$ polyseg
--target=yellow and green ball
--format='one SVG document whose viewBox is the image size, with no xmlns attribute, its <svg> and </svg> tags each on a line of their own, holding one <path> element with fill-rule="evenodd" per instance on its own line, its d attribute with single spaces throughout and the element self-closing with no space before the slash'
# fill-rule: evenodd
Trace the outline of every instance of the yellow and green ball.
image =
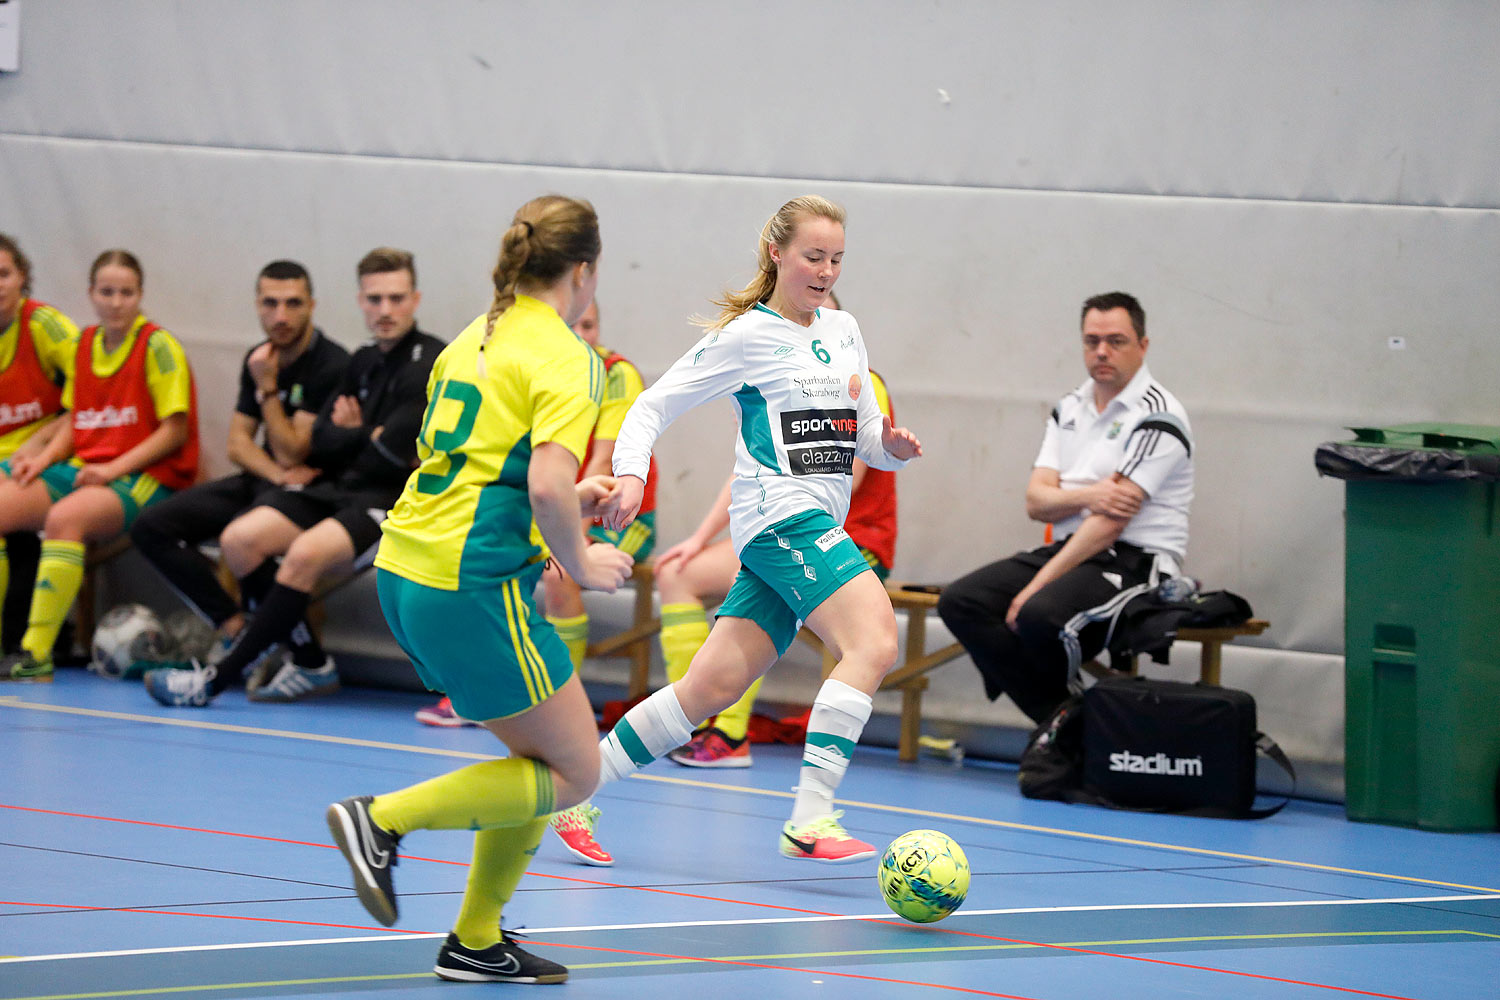
<svg viewBox="0 0 1500 1000">
<path fill-rule="evenodd" d="M 880 863 L 878 875 L 884 899 L 894 913 L 912 922 L 925 923 L 941 920 L 959 907 L 966 898 L 970 880 L 970 869 L 965 855 L 960 846 L 945 834 L 931 830 L 914 830 L 897 837 L 885 851 Z"/>
</svg>

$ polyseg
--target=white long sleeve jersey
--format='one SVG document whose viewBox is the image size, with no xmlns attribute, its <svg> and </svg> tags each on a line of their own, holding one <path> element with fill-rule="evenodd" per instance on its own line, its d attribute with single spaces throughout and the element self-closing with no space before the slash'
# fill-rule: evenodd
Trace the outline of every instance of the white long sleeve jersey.
<svg viewBox="0 0 1500 1000">
<path fill-rule="evenodd" d="M 799 513 L 821 508 L 841 526 L 848 512 L 855 455 L 874 468 L 894 470 L 907 464 L 886 453 L 881 440 L 882 417 L 870 383 L 866 350 L 857 322 L 847 312 L 820 308 L 809 328 L 793 323 L 761 304 L 716 331 L 711 331 L 634 401 L 616 440 L 612 462 L 614 474 L 646 477 L 653 444 L 675 418 L 699 405 L 728 395 L 734 402 L 738 428 L 730 510 L 731 539 L 736 552 L 767 527 Z"/>
</svg>

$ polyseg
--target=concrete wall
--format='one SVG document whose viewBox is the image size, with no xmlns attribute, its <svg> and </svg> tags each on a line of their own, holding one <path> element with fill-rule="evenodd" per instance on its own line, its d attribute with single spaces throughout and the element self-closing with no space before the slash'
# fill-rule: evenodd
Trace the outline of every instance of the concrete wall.
<svg viewBox="0 0 1500 1000">
<path fill-rule="evenodd" d="M 771 0 L 753 7 L 679 2 L 430 2 L 49 0 L 24 6 L 21 72 L 0 76 L 0 222 L 34 257 L 37 293 L 86 320 L 85 266 L 100 248 L 124 244 L 146 263 L 148 312 L 183 337 L 203 388 L 205 441 L 219 471 L 235 365 L 257 333 L 250 301 L 254 271 L 274 256 L 305 261 L 317 281 L 319 323 L 351 347 L 363 336 L 353 304 L 353 262 L 373 244 L 394 243 L 417 253 L 426 327 L 448 335 L 485 307 L 497 236 L 517 203 L 549 189 L 592 198 L 604 223 L 604 336 L 654 377 L 694 339 L 686 320 L 723 286 L 748 278 L 757 227 L 787 197 L 818 190 L 850 210 L 842 301 L 863 323 L 873 363 L 888 376 L 902 420 L 922 435 L 928 455 L 901 476 L 900 577 L 938 581 L 1038 540 L 1021 511 L 1022 490 L 1049 405 L 1081 377 L 1076 307 L 1087 294 L 1121 287 L 1139 295 L 1150 313 L 1152 369 L 1189 407 L 1198 440 L 1199 474 L 1188 569 L 1211 585 L 1241 592 L 1273 626 L 1261 640 L 1226 652 L 1226 679 L 1258 694 L 1265 728 L 1307 757 L 1336 760 L 1342 749 L 1342 486 L 1314 475 L 1312 449 L 1350 425 L 1426 419 L 1495 423 L 1499 254 L 1500 6 L 1478 2 L 949 2 Z M 661 532 L 669 543 L 690 529 L 730 466 L 727 406 L 664 436 Z M 930 700 L 934 718 L 1015 720 L 1014 713 L 977 704 L 970 670 L 943 671 Z M 350 607 L 360 629 L 381 627 L 373 604 Z"/>
</svg>

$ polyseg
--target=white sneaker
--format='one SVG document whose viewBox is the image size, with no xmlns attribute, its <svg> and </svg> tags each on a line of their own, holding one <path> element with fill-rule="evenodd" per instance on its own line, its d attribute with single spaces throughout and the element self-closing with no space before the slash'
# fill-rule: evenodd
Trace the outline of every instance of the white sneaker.
<svg viewBox="0 0 1500 1000">
<path fill-rule="evenodd" d="M 151 670 L 143 676 L 143 683 L 149 695 L 160 704 L 171 707 L 206 707 L 214 695 L 209 689 L 210 682 L 218 675 L 214 667 L 204 667 L 194 660 L 188 669 L 166 668 Z"/>
<path fill-rule="evenodd" d="M 290 661 L 285 662 L 269 681 L 247 692 L 248 700 L 259 702 L 292 702 L 331 694 L 340 690 L 340 682 L 333 658 L 329 656 L 322 667 L 314 669 L 303 668 Z"/>
</svg>

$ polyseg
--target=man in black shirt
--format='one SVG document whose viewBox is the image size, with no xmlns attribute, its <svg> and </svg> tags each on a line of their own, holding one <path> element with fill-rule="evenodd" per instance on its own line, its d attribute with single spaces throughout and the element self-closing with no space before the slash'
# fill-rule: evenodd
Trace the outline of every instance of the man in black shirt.
<svg viewBox="0 0 1500 1000">
<path fill-rule="evenodd" d="M 225 562 L 241 581 L 272 574 L 274 580 L 250 624 L 218 666 L 148 672 L 147 692 L 164 705 L 202 706 L 226 687 L 227 682 L 281 641 L 290 644 L 290 658 L 270 679 L 249 692 L 253 701 L 293 701 L 338 690 L 336 667 L 304 620 L 311 592 L 324 573 L 368 566 L 380 539 L 380 524 L 416 464 L 416 440 L 426 403 L 426 384 L 431 367 L 444 343 L 416 328 L 415 311 L 420 301 L 412 254 L 384 246 L 368 253 L 357 266 L 360 308 L 375 342 L 356 351 L 338 389 L 316 417 L 306 464 L 322 471 L 306 486 L 279 489 L 260 498 L 259 505 L 232 521 L 219 536 Z"/>
<path fill-rule="evenodd" d="M 349 353 L 313 326 L 314 301 L 310 277 L 303 265 L 286 259 L 267 263 L 256 279 L 256 307 L 265 339 L 247 353 L 241 367 L 238 401 L 232 416 L 226 455 L 242 471 L 183 491 L 143 511 L 130 533 L 136 547 L 198 613 L 218 628 L 226 645 L 244 630 L 244 611 L 219 583 L 213 565 L 197 550 L 200 543 L 216 538 L 230 522 L 279 488 L 311 482 L 318 472 L 307 464 L 317 414 L 333 397 L 349 363 Z M 241 598 L 251 602 L 271 585 L 271 572 L 246 581 Z"/>
</svg>

